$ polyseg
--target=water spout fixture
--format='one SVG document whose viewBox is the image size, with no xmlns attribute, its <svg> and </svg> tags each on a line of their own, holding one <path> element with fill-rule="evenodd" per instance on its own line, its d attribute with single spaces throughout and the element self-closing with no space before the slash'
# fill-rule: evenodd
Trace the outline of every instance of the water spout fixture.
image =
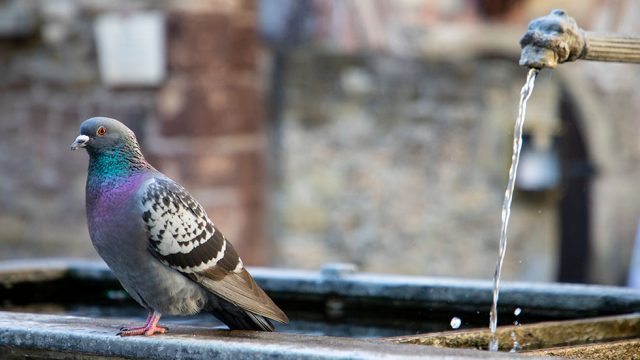
<svg viewBox="0 0 640 360">
<path fill-rule="evenodd" d="M 561 63 L 573 61 L 580 59 L 598 61 L 640 63 L 640 35 L 634 35 L 597 33 L 585 31 L 578 26 L 574 18 L 570 17 L 564 10 L 555 9 L 548 15 L 532 20 L 529 24 L 527 31 L 521 39 L 520 44 L 522 49 L 519 64 L 531 68 L 540 69 L 545 67 L 554 68 Z"/>
</svg>

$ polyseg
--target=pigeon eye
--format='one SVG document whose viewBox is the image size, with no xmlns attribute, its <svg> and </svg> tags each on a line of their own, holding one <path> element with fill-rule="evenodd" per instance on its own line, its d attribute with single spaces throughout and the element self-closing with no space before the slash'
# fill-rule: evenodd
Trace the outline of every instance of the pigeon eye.
<svg viewBox="0 0 640 360">
<path fill-rule="evenodd" d="M 99 136 L 103 136 L 105 135 L 107 131 L 105 127 L 104 126 L 100 126 L 102 127 L 99 127 L 96 133 Z"/>
</svg>

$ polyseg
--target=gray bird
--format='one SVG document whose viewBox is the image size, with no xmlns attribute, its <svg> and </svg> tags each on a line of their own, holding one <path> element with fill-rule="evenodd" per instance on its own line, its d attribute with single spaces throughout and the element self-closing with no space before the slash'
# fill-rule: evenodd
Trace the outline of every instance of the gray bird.
<svg viewBox="0 0 640 360">
<path fill-rule="evenodd" d="M 181 186 L 151 166 L 143 156 L 134 133 L 118 120 L 96 116 L 85 121 L 80 126 L 80 134 L 71 145 L 71 149 L 85 148 L 89 155 L 88 176 L 86 186 L 86 208 L 89 232 L 94 247 L 132 298 L 150 312 L 143 327 L 122 328 L 118 336 L 165 334 L 168 328 L 157 325 L 162 314 L 189 315 L 204 311 L 210 312 L 232 329 L 273 331 L 274 327 L 269 319 L 284 323 L 289 322 L 287 317 L 255 282 L 232 246 L 208 217 L 201 205 Z"/>
</svg>

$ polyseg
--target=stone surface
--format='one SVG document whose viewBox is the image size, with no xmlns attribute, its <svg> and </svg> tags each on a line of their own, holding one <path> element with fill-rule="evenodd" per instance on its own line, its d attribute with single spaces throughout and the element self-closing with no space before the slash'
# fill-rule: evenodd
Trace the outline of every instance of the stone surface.
<svg viewBox="0 0 640 360">
<path fill-rule="evenodd" d="M 492 282 L 466 279 L 365 273 L 353 271 L 353 265 L 343 264 L 328 264 L 325 271 L 294 270 L 271 268 L 250 268 L 251 273 L 262 288 L 273 296 L 304 296 L 325 299 L 330 295 L 340 297 L 349 301 L 368 301 L 387 306 L 392 301 L 397 307 L 407 306 L 419 309 L 484 312 L 488 311 L 491 303 Z M 500 308 L 505 314 L 519 307 L 523 315 L 570 318 L 635 312 L 640 306 L 640 291 L 621 287 L 523 282 L 504 282 L 501 287 Z M 0 262 L 0 284 L 9 288 L 20 282 L 41 282 L 69 278 L 75 281 L 115 281 L 114 277 L 103 262 L 56 259 Z"/>
<path fill-rule="evenodd" d="M 571 354 L 575 357 L 584 358 L 599 358 L 607 354 L 607 347 L 604 343 L 614 344 L 619 341 L 636 337 L 640 319 L 637 314 L 565 321 L 553 321 L 534 324 L 528 324 L 498 327 L 497 334 L 500 351 L 516 350 L 520 352 L 539 354 Z M 389 339 L 394 342 L 427 345 L 452 348 L 465 348 L 486 349 L 491 339 L 491 332 L 487 329 L 477 330 L 453 331 L 412 336 L 407 336 Z M 637 340 L 625 350 L 630 355 L 637 347 Z M 594 347 L 599 342 L 601 346 L 599 352 L 587 348 Z"/>
<path fill-rule="evenodd" d="M 11 0 L 0 3 L 0 40 L 20 40 L 28 38 L 32 36 L 37 32 L 38 28 L 37 24 L 39 19 L 37 12 L 32 1 L 26 1 Z"/>
<path fill-rule="evenodd" d="M 38 314 L 25 314 L 0 312 L 0 348 L 11 351 L 22 350 L 27 354 L 47 357 L 47 352 L 76 354 L 89 357 L 116 357 L 134 359 L 258 359 L 378 359 L 382 357 L 386 359 L 456 359 L 521 358 L 512 354 L 499 354 L 466 350 L 441 349 L 423 346 L 395 344 L 364 340 L 245 331 L 212 330 L 204 328 L 173 326 L 170 333 L 163 336 L 122 338 L 114 335 L 121 325 L 117 320 L 94 319 L 69 316 L 58 316 Z"/>
<path fill-rule="evenodd" d="M 22 314 L 0 312 L 0 347 L 12 356 L 29 355 L 47 359 L 65 358 L 62 354 L 69 350 L 79 358 L 99 358 L 103 356 L 144 357 L 161 347 L 177 358 L 199 358 L 216 353 L 224 357 L 247 357 L 320 358 L 326 357 L 372 358 L 382 356 L 477 356 L 481 358 L 497 356 L 519 356 L 514 354 L 475 352 L 452 352 L 435 350 L 432 346 L 455 348 L 486 348 L 490 334 L 487 328 L 404 336 L 375 340 L 358 340 L 320 336 L 225 331 L 202 327 L 210 321 L 202 319 L 193 326 L 167 319 L 172 332 L 168 335 L 149 338 L 123 339 L 113 336 L 117 328 L 132 319 L 103 318 L 114 314 L 102 313 L 100 318 L 86 318 L 45 314 L 49 312 L 64 312 L 64 306 L 56 302 L 58 295 L 49 291 L 48 305 L 29 308 L 43 314 L 31 314 L 20 308 Z M 554 355 L 590 358 L 594 357 L 621 358 L 637 349 L 637 340 L 623 341 L 636 336 L 640 316 L 633 314 L 576 320 L 527 323 L 531 313 L 557 317 L 592 316 L 596 314 L 633 312 L 640 304 L 640 291 L 613 287 L 505 282 L 503 286 L 500 309 L 512 311 L 519 324 L 515 326 L 499 326 L 498 335 L 503 350 L 508 351 L 518 340 L 518 349 L 528 355 Z M 411 309 L 419 315 L 421 310 L 452 311 L 468 322 L 467 314 L 474 309 L 488 309 L 491 283 L 487 282 L 453 279 L 357 273 L 350 264 L 328 264 L 319 272 L 261 268 L 250 269 L 257 281 L 275 299 L 297 297 L 298 301 L 312 302 L 315 297 L 325 299 L 327 310 L 339 311 L 346 303 L 357 304 L 358 309 L 371 311 L 376 304 L 388 310 L 391 303 L 395 309 Z M 105 289 L 118 284 L 104 262 L 50 259 L 46 261 L 24 261 L 0 262 L 0 291 L 17 293 L 26 284 L 35 284 L 44 288 L 63 279 L 80 284 L 101 283 Z M 385 346 L 385 342 L 428 345 L 421 348 Z M 26 296 L 38 297 L 34 292 Z M 352 350 L 348 353 L 342 353 L 347 348 Z M 6 298 L 17 298 L 15 294 Z"/>
<path fill-rule="evenodd" d="M 527 353 L 536 356 L 555 356 L 564 358 L 583 359 L 600 359 L 605 360 L 634 359 L 640 351 L 640 341 L 633 339 L 601 344 L 593 344 L 570 347 L 561 347 L 554 349 L 549 349 L 534 351 Z"/>
</svg>

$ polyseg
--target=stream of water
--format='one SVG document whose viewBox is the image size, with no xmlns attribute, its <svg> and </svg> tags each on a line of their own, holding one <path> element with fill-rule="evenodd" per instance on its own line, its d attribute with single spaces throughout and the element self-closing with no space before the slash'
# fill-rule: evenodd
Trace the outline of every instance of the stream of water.
<svg viewBox="0 0 640 360">
<path fill-rule="evenodd" d="M 502 267 L 506 251 L 508 241 L 507 232 L 513 194 L 522 143 L 522 137 L 523 127 L 526 111 L 526 104 L 533 91 L 535 80 L 539 70 L 533 68 L 529 70 L 526 81 L 521 90 L 518 115 L 514 129 L 512 162 L 509 171 L 509 176 L 501 213 L 502 219 L 499 248 L 499 254 L 493 279 L 493 300 L 490 312 L 490 328 L 492 336 L 489 346 L 490 351 L 498 351 L 498 340 L 496 334 L 498 318 L 498 313 L 497 309 L 499 294 L 499 289 Z"/>
</svg>

